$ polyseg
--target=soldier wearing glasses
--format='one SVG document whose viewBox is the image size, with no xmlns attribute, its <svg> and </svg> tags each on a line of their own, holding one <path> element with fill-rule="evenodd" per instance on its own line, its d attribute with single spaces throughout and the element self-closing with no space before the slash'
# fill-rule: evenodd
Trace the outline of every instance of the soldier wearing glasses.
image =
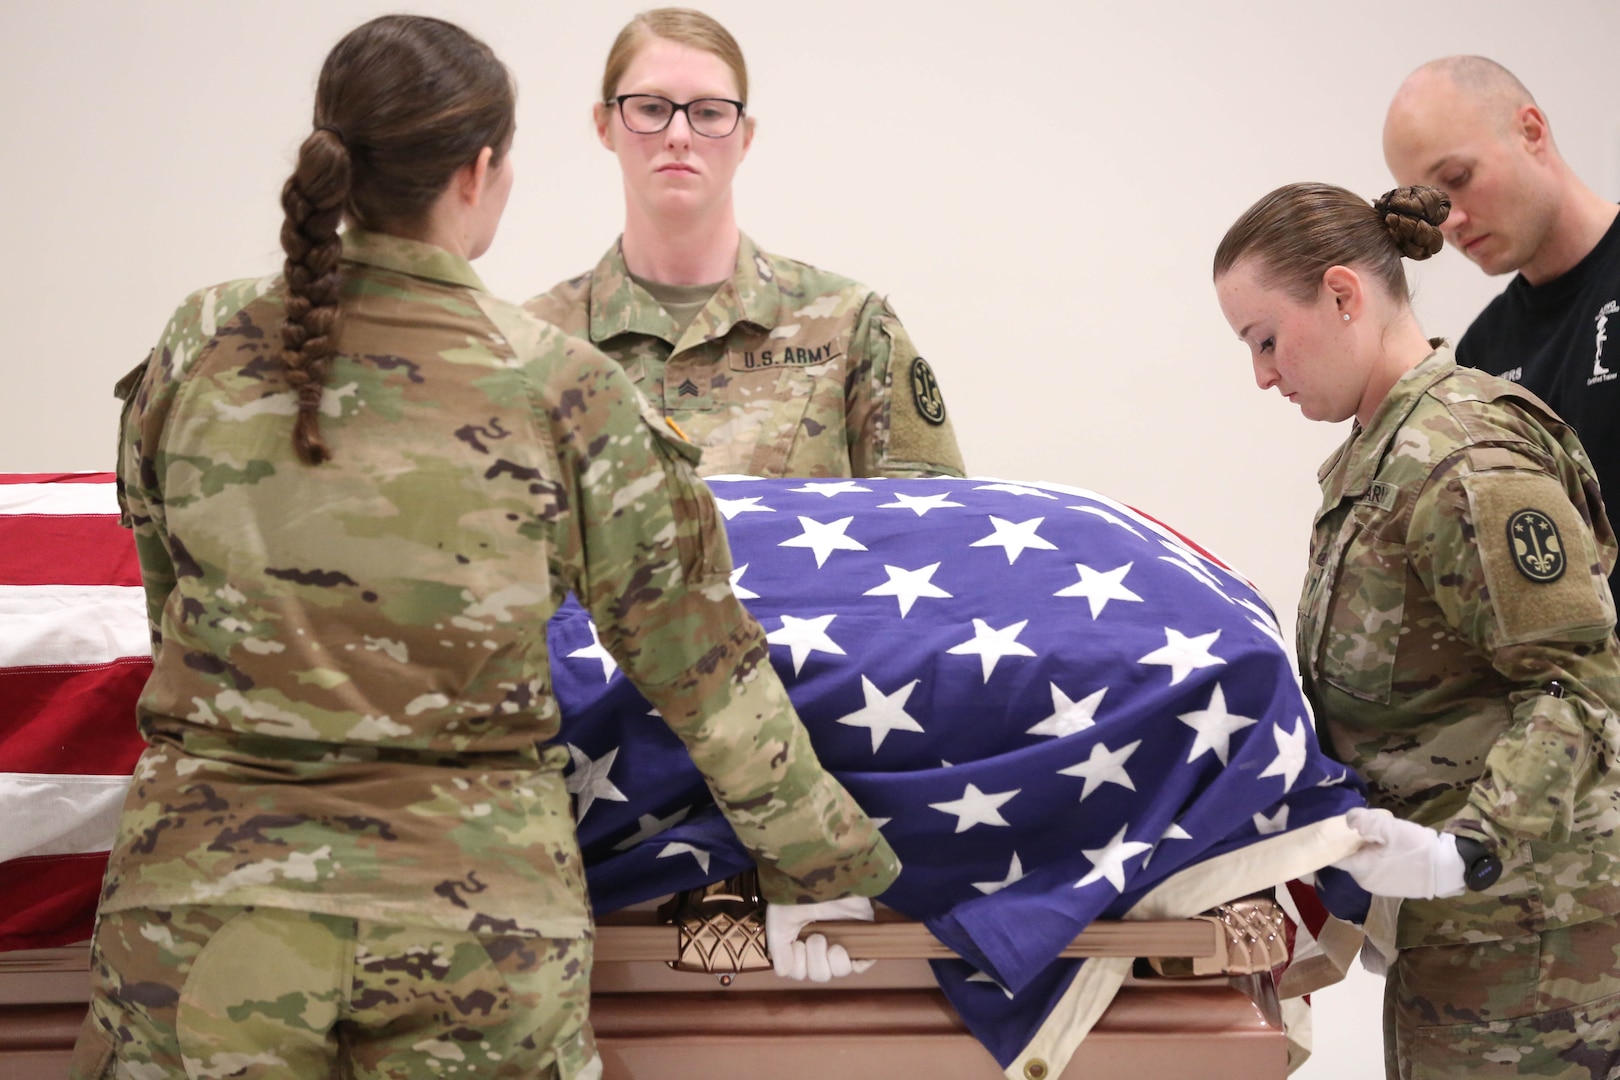
<svg viewBox="0 0 1620 1080">
<path fill-rule="evenodd" d="M 531 313 L 591 342 L 618 361 L 650 401 L 702 449 L 701 474 L 743 473 L 767 477 L 963 475 L 963 463 L 943 396 L 932 371 L 885 300 L 865 286 L 796 261 L 764 253 L 736 227 L 731 183 L 753 139 L 753 119 L 746 115 L 747 73 L 740 49 L 730 34 L 708 15 L 685 9 L 659 9 L 639 15 L 621 31 L 610 52 L 594 117 L 599 139 L 620 158 L 627 217 L 623 234 L 592 271 L 558 285 L 525 305 Z"/>
</svg>

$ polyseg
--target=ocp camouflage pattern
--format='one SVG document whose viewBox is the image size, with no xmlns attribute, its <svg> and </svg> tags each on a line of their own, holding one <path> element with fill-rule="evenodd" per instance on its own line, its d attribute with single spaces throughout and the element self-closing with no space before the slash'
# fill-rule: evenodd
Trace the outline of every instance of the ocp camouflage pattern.
<svg viewBox="0 0 1620 1080">
<path fill-rule="evenodd" d="M 630 277 L 617 241 L 593 271 L 562 283 L 524 305 L 530 313 L 592 343 L 617 360 L 657 410 L 674 421 L 702 449 L 701 475 L 743 474 L 764 477 L 907 477 L 964 474 L 948 409 L 933 372 L 885 300 L 862 285 L 796 261 L 762 252 L 746 235 L 741 240 L 734 274 L 680 334 L 672 315 Z"/>
<path fill-rule="evenodd" d="M 1403 950 L 1389 973 L 1385 1001 L 1385 1075 L 1390 1080 L 1547 1078 L 1551 1080 L 1608 1080 L 1620 1073 L 1620 921 L 1607 917 L 1556 928 L 1529 937 Z"/>
<path fill-rule="evenodd" d="M 91 964 L 92 1001 L 69 1072 L 69 1080 L 190 1076 L 206 1080 L 280 1080 L 285 1077 L 348 1076 L 425 1080 L 478 1077 L 493 1080 L 585 1080 L 602 1075 L 588 1014 L 592 939 L 479 935 L 434 927 L 392 926 L 344 917 L 280 909 L 201 905 L 104 913 L 99 923 Z"/>
<path fill-rule="evenodd" d="M 1456 365 L 1443 345 L 1398 382 L 1364 431 L 1358 427 L 1321 470 L 1323 503 L 1317 516 L 1298 626 L 1302 673 L 1324 746 L 1368 780 L 1370 801 L 1402 817 L 1479 840 L 1497 852 L 1506 870 L 1493 888 L 1450 899 L 1404 902 L 1397 931 L 1399 947 L 1518 937 L 1620 911 L 1620 776 L 1614 769 L 1620 742 L 1620 671 L 1606 574 L 1617 548 L 1589 462 L 1574 435 L 1538 399 L 1514 385 Z M 1507 531 L 1510 518 L 1528 508 L 1555 522 L 1564 571 L 1546 581 L 1551 549 L 1536 554 Z"/>
<path fill-rule="evenodd" d="M 294 407 L 278 358 L 281 293 L 273 280 L 236 282 L 195 293 L 176 313 L 144 368 L 128 382 L 120 465 L 123 506 L 140 551 L 154 639 L 154 672 L 138 703 L 139 722 L 151 745 L 138 764 L 105 883 L 104 911 L 191 904 L 271 906 L 484 933 L 579 937 L 591 925 L 563 769 L 544 627 L 569 590 L 591 611 L 605 645 L 688 747 L 740 838 L 757 855 L 768 897 L 788 901 L 880 892 L 898 872 L 893 852 L 843 788 L 822 770 L 771 666 L 763 633 L 729 589 L 730 554 L 712 498 L 690 465 L 697 452 L 677 439 L 610 359 L 485 293 L 469 265 L 433 246 L 354 231 L 345 236 L 344 312 L 322 407 L 322 432 L 334 459 L 316 468 L 297 463 L 289 441 Z"/>
</svg>

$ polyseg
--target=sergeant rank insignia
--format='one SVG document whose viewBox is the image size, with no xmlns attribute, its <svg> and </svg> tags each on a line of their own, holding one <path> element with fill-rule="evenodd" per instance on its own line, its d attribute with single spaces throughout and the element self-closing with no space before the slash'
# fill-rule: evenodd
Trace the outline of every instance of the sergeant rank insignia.
<svg viewBox="0 0 1620 1080">
<path fill-rule="evenodd" d="M 916 357 L 912 362 L 910 371 L 911 385 L 914 401 L 920 415 L 929 423 L 936 426 L 943 424 L 946 418 L 946 410 L 942 395 L 930 366 L 922 357 Z"/>
<path fill-rule="evenodd" d="M 1559 533 L 1554 522 L 1544 512 L 1526 507 L 1512 514 L 1507 521 L 1507 533 L 1515 566 L 1524 577 L 1535 583 L 1550 583 L 1559 579 L 1564 572 L 1566 565 Z"/>
</svg>

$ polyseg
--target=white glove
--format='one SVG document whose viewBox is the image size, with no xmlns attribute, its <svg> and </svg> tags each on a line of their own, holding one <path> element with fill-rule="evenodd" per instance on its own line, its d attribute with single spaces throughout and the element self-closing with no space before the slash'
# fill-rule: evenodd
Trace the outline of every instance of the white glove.
<svg viewBox="0 0 1620 1080">
<path fill-rule="evenodd" d="M 1388 810 L 1357 807 L 1347 812 L 1345 822 L 1362 836 L 1363 844 L 1356 852 L 1332 865 L 1347 872 L 1367 891 L 1377 896 L 1424 899 L 1459 895 L 1465 891 L 1465 863 L 1457 850 L 1455 836 L 1395 817 Z"/>
<path fill-rule="evenodd" d="M 768 904 L 766 914 L 766 937 L 775 972 L 780 976 L 801 981 L 807 978 L 816 983 L 868 970 L 875 961 L 852 961 L 842 945 L 829 946 L 824 935 L 814 934 L 804 941 L 797 940 L 801 930 L 811 922 L 831 920 L 873 921 L 875 916 L 871 900 L 858 896 L 811 904 Z"/>
</svg>

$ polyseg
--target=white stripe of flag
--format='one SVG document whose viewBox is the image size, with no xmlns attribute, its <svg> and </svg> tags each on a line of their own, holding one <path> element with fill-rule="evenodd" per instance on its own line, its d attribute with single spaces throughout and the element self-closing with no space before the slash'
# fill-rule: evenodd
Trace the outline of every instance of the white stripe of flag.
<svg viewBox="0 0 1620 1080">
<path fill-rule="evenodd" d="M 114 484 L 108 483 L 68 483 L 26 484 L 0 484 L 0 514 L 75 515 L 117 515 L 119 511 Z"/>
</svg>

